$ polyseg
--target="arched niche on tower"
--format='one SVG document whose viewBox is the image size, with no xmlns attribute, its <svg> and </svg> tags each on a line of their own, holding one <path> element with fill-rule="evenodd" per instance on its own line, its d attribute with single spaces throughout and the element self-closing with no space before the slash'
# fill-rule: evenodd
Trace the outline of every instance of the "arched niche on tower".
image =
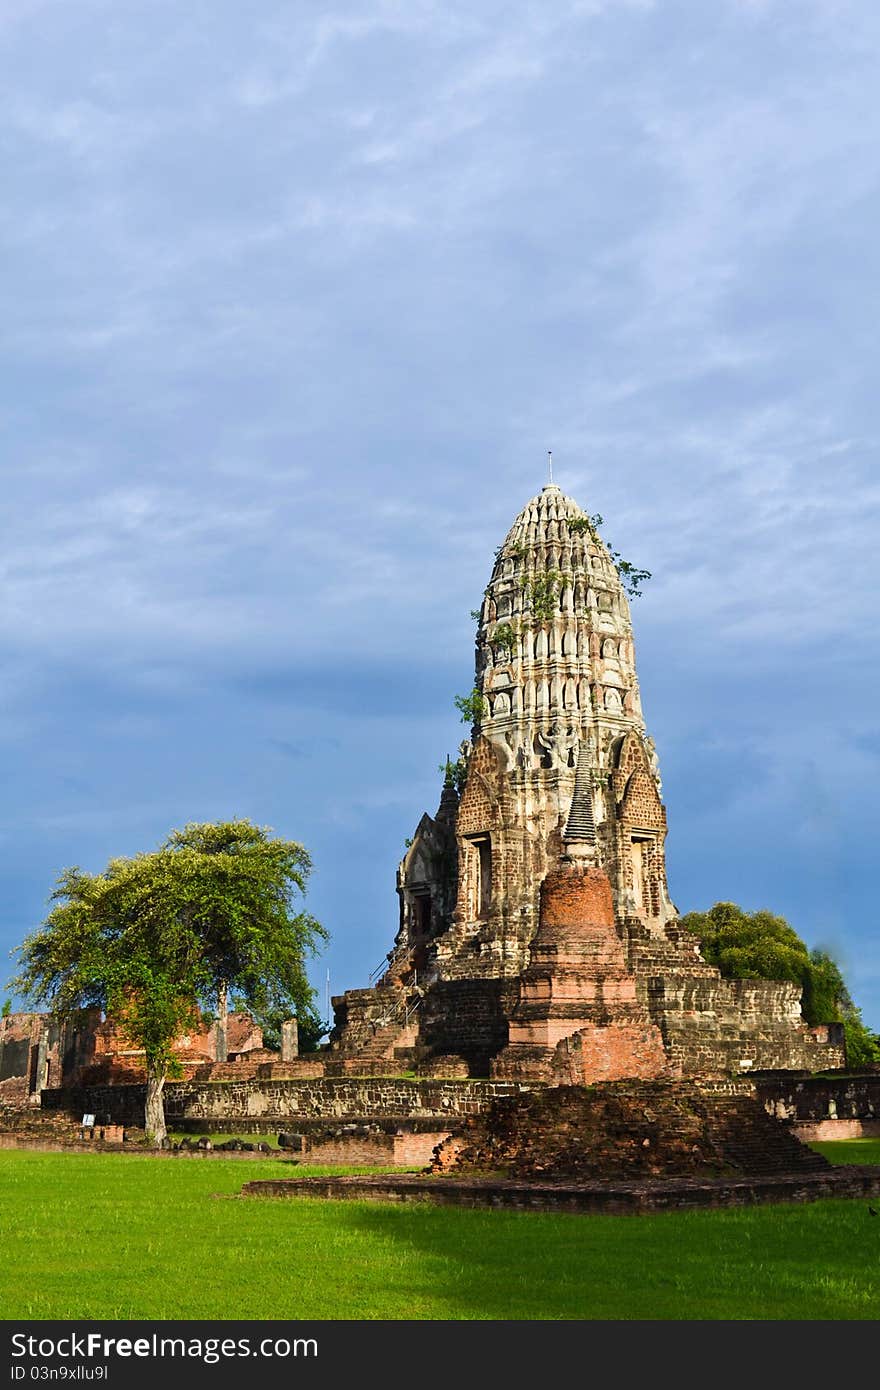
<svg viewBox="0 0 880 1390">
<path fill-rule="evenodd" d="M 448 830 L 425 813 L 416 829 L 412 842 L 398 870 L 397 889 L 400 900 L 400 939 L 405 946 L 416 951 L 437 931 L 441 929 L 446 909 L 447 884 L 444 872 L 449 846 Z"/>
</svg>

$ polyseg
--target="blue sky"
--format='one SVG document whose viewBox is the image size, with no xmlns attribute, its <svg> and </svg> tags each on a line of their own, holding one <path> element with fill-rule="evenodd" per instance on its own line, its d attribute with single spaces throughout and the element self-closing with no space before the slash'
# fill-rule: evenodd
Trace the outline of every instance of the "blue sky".
<svg viewBox="0 0 880 1390">
<path fill-rule="evenodd" d="M 358 0 L 350 4 L 5 0 L 0 5 L 0 202 L 2 502 L 0 560 L 1 946 L 11 949 L 40 919 L 58 871 L 151 847 L 186 820 L 247 816 L 307 845 L 315 861 L 309 904 L 333 937 L 312 978 L 336 991 L 364 984 L 396 933 L 395 866 L 420 815 L 438 803 L 437 765 L 463 736 L 452 698 L 471 684 L 474 608 L 511 519 L 542 484 L 548 447 L 563 490 L 603 517 L 610 542 L 654 576 L 633 606 L 643 703 L 664 772 L 671 896 L 683 912 L 724 898 L 785 913 L 809 943 L 833 947 L 869 1024 L 880 1030 L 880 952 L 876 928 L 877 722 L 877 368 L 880 11 L 857 0 L 589 0 L 552 4 Z"/>
</svg>

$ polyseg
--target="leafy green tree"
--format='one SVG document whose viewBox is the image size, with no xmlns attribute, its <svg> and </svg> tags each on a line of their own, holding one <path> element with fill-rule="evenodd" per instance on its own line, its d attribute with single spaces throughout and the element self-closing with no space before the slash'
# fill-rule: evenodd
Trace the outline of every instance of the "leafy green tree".
<svg viewBox="0 0 880 1390">
<path fill-rule="evenodd" d="M 837 964 L 826 950 L 819 948 L 809 949 L 786 920 L 765 910 L 749 913 L 731 902 L 718 902 L 706 913 L 693 912 L 681 917 L 681 924 L 701 939 L 701 953 L 706 960 L 717 967 L 726 978 L 755 978 L 791 980 L 802 987 L 802 1013 L 809 1024 L 843 1022 L 848 1064 L 857 1068 L 880 1060 L 879 1044 L 862 1020 L 860 1011 L 853 1002 Z"/>
<path fill-rule="evenodd" d="M 880 1062 L 880 1042 L 863 1021 L 860 1010 L 853 1001 L 837 963 L 826 949 L 814 948 L 810 953 L 811 970 L 806 980 L 802 1008 L 805 1015 L 811 1022 L 834 1021 L 843 1022 L 845 1036 L 847 1061 L 850 1066 L 858 1068 Z"/>
<path fill-rule="evenodd" d="M 303 952 L 290 952 L 291 929 L 299 940 L 312 942 L 327 934 L 309 914 L 301 912 L 291 917 L 294 896 L 305 893 L 311 863 L 307 852 L 301 844 L 270 839 L 267 831 L 243 819 L 230 822 L 189 824 L 169 836 L 162 849 L 173 854 L 183 873 L 195 884 L 198 894 L 198 921 L 206 966 L 211 975 L 218 1022 L 218 1060 L 227 1060 L 228 990 L 232 981 L 250 1009 L 268 1016 L 282 1011 L 289 1018 L 291 1001 L 304 1008 L 312 994 L 306 978 Z"/>
<path fill-rule="evenodd" d="M 706 913 L 691 912 L 681 919 L 681 924 L 701 938 L 701 952 L 708 962 L 718 967 L 723 976 L 730 978 L 758 978 L 791 980 L 802 985 L 809 967 L 809 950 L 786 920 L 767 911 L 748 913 L 734 903 L 718 902 Z"/>
<path fill-rule="evenodd" d="M 311 865 L 306 851 L 298 843 L 269 838 L 269 833 L 244 821 L 188 826 L 172 833 L 159 851 L 111 860 L 104 872 L 92 876 L 75 867 L 62 872 L 50 899 L 54 904 L 42 926 L 20 946 L 20 970 L 12 985 L 24 998 L 64 1019 L 97 1007 L 106 1013 L 129 1041 L 144 1050 L 147 1074 L 145 1126 L 149 1142 L 161 1147 L 166 1138 L 163 1098 L 164 1081 L 178 1073 L 172 1044 L 181 1033 L 197 1025 L 203 1008 L 215 1003 L 221 990 L 231 986 L 256 1013 L 276 1009 L 307 1013 L 314 1007 L 314 992 L 305 974 L 305 960 L 327 933 L 308 913 L 294 911 L 297 896 L 304 892 Z"/>
</svg>

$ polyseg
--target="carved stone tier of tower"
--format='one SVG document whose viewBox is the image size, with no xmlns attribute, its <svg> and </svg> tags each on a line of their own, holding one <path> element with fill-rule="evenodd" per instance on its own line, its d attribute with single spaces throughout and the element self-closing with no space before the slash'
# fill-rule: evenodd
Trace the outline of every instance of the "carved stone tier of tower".
<svg viewBox="0 0 880 1390">
<path fill-rule="evenodd" d="M 474 1074 L 551 1076 L 567 1068 L 567 1079 L 723 1072 L 771 1067 L 814 1069 L 843 1065 L 840 1047 L 820 1046 L 801 1018 L 796 987 L 785 983 L 724 981 L 702 958 L 693 937 L 677 928 L 665 871 L 666 817 L 654 744 L 645 730 L 636 672 L 630 609 L 618 569 L 589 515 L 551 483 L 523 508 L 498 551 L 480 611 L 476 640 L 474 725 L 457 764 L 449 766 L 437 815 L 424 815 L 398 872 L 399 931 L 377 990 L 351 991 L 337 1002 L 331 1048 L 348 1067 L 394 1061 L 427 1067 L 460 1066 Z M 565 883 L 582 893 L 602 882 L 608 905 L 596 920 L 581 902 L 580 919 L 563 927 L 547 915 Z"/>
</svg>

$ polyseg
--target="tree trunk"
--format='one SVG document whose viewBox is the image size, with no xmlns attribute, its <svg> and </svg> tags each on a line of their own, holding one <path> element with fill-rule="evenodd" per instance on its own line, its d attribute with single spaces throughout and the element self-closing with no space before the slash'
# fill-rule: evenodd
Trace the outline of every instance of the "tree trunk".
<svg viewBox="0 0 880 1390">
<path fill-rule="evenodd" d="M 226 1062 L 228 1058 L 228 990 L 226 981 L 220 981 L 218 987 L 218 1013 L 216 1033 L 216 1061 L 221 1062 Z"/>
<path fill-rule="evenodd" d="M 147 1143 L 157 1148 L 163 1148 L 167 1139 L 167 1132 L 164 1113 L 163 1092 L 166 1076 L 166 1071 L 164 1067 L 160 1069 L 148 1064 L 147 1077 L 147 1089 L 145 1113 L 145 1126 Z"/>
</svg>

